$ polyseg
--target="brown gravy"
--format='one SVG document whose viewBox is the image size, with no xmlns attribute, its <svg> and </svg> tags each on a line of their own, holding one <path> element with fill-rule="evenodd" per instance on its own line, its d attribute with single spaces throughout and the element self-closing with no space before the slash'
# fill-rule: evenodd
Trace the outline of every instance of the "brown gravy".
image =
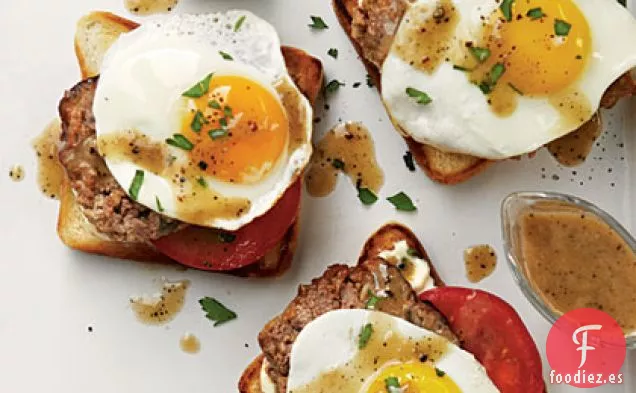
<svg viewBox="0 0 636 393">
<path fill-rule="evenodd" d="M 592 118 L 576 130 L 557 139 L 547 144 L 547 149 L 560 164 L 569 167 L 579 165 L 583 163 L 592 149 L 595 141 L 600 135 L 602 131 L 602 121 L 600 112 L 596 112 Z"/>
<path fill-rule="evenodd" d="M 427 361 L 434 362 L 438 360 L 446 353 L 448 341 L 441 337 L 429 337 L 419 340 L 399 334 L 394 322 L 387 318 L 379 318 L 374 315 L 369 318 L 373 331 L 366 346 L 357 352 L 356 356 L 345 365 L 332 371 L 325 372 L 306 385 L 294 390 L 294 393 L 359 392 L 368 377 L 372 375 L 389 362 L 405 362 L 420 361 L 425 354 Z"/>
<path fill-rule="evenodd" d="M 368 188 L 377 194 L 384 183 L 384 175 L 376 160 L 373 139 L 367 128 L 362 123 L 352 122 L 338 125 L 331 130 L 316 144 L 306 176 L 307 189 L 310 195 L 317 197 L 328 196 L 335 188 L 339 172 L 344 172 L 356 186 Z"/>
<path fill-rule="evenodd" d="M 124 0 L 125 8 L 130 12 L 137 15 L 150 15 L 160 13 L 166 13 L 171 11 L 175 8 L 179 1 L 180 0 Z"/>
<path fill-rule="evenodd" d="M 636 331 L 636 256 L 626 242 L 608 225 L 594 215 L 573 207 L 571 208 L 547 209 L 523 212 L 519 220 L 521 253 L 523 260 L 523 266 L 532 285 L 545 302 L 557 312 L 564 313 L 574 309 L 588 307 L 605 311 L 615 318 L 626 333 Z"/>
<path fill-rule="evenodd" d="M 183 352 L 191 354 L 195 354 L 199 352 L 201 348 L 200 340 L 195 336 L 189 333 L 186 333 L 181 337 L 180 342 L 180 347 Z"/>
<path fill-rule="evenodd" d="M 468 247 L 464 252 L 464 258 L 466 270 L 466 275 L 470 282 L 476 283 L 491 275 L 497 264 L 497 260 L 496 253 L 493 247 L 486 244 Z"/>
<path fill-rule="evenodd" d="M 175 281 L 177 282 L 164 281 L 161 294 L 150 297 L 132 297 L 130 300 L 131 307 L 137 318 L 140 322 L 150 325 L 162 325 L 174 319 L 181 310 L 184 303 L 186 292 L 190 284 L 188 280 Z"/>
<path fill-rule="evenodd" d="M 60 195 L 60 188 L 65 175 L 64 169 L 58 159 L 58 144 L 60 140 L 61 128 L 60 120 L 56 119 L 52 121 L 32 143 L 32 145 L 36 152 L 38 160 L 38 172 L 37 179 L 39 187 L 43 194 L 48 197 L 58 199 Z"/>
<path fill-rule="evenodd" d="M 15 164 L 9 171 L 9 175 L 11 179 L 15 182 L 19 182 L 23 180 L 25 175 L 23 166 L 18 164 Z"/>
</svg>

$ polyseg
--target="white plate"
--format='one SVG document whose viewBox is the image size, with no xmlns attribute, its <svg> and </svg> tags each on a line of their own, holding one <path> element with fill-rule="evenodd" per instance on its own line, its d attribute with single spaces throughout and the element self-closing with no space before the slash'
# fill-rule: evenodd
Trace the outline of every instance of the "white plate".
<svg viewBox="0 0 636 393">
<path fill-rule="evenodd" d="M 361 205 L 349 180 L 341 178 L 335 193 L 324 199 L 305 198 L 302 214 L 302 237 L 292 270 L 280 280 L 247 280 L 201 272 L 154 267 L 82 254 L 65 248 L 55 234 L 57 202 L 45 199 L 36 188 L 35 157 L 29 142 L 56 114 L 57 101 L 79 78 L 72 43 L 76 19 L 91 10 L 104 9 L 125 15 L 122 0 L 4 1 L 0 17 L 0 87 L 0 115 L 3 131 L 0 146 L 0 229 L 2 249 L 0 299 L 0 392 L 147 392 L 234 393 L 240 372 L 259 351 L 255 338 L 263 325 L 293 298 L 298 284 L 321 274 L 329 263 L 355 261 L 365 238 L 386 221 L 397 220 L 409 225 L 423 242 L 447 283 L 470 286 L 465 277 L 461 252 L 468 246 L 480 243 L 492 243 L 502 256 L 499 226 L 499 203 L 510 191 L 533 189 L 556 190 L 581 196 L 600 205 L 633 229 L 636 216 L 631 208 L 636 177 L 629 167 L 636 164 L 636 140 L 626 132 L 635 128 L 636 100 L 624 101 L 605 118 L 609 126 L 586 164 L 573 170 L 559 167 L 544 150 L 534 159 L 500 163 L 465 184 L 450 188 L 432 183 L 422 172 L 408 173 L 401 158 L 407 147 L 389 123 L 375 91 L 365 86 L 365 72 L 331 11 L 329 0 L 264 0 L 242 1 L 182 0 L 176 12 L 234 8 L 249 8 L 275 24 L 284 43 L 302 47 L 323 58 L 328 79 L 337 78 L 348 84 L 329 100 L 330 110 L 320 115 L 316 137 L 340 120 L 363 120 L 373 131 L 380 164 L 387 175 L 382 198 L 402 190 L 414 197 L 419 209 L 415 215 L 396 212 L 390 204 L 381 201 L 369 209 Z M 137 322 L 128 306 L 129 295 L 155 292 L 161 277 L 192 280 L 184 311 L 166 327 L 148 327 Z M 478 285 L 507 299 L 520 312 L 543 354 L 548 325 L 528 303 L 514 283 L 502 257 L 495 274 Z M 238 320 L 215 329 L 204 317 L 196 300 L 203 296 L 214 296 L 239 313 Z M 631 363 L 625 365 L 626 384 L 594 389 L 599 393 L 636 392 L 636 355 L 631 353 Z M 194 333 L 203 343 L 199 355 L 188 355 L 179 350 L 179 339 L 185 331 Z M 310 15 L 321 15 L 331 29 L 314 33 L 307 27 Z M 13 184 L 7 173 L 13 164 L 25 165 L 26 180 Z M 564 386 L 550 386 L 551 393 L 573 392 L 577 389 Z M 326 55 L 330 46 L 340 49 L 338 61 Z M 356 80 L 363 84 L 357 89 L 350 87 Z"/>
</svg>

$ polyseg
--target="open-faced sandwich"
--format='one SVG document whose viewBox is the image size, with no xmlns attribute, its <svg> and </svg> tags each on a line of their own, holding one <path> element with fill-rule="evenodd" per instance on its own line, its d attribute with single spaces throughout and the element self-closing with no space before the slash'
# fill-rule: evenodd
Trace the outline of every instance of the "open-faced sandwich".
<svg viewBox="0 0 636 393">
<path fill-rule="evenodd" d="M 333 265 L 320 277 L 300 287 L 296 297 L 281 314 L 269 322 L 259 334 L 259 342 L 263 353 L 246 369 L 239 383 L 240 393 L 311 393 L 326 392 L 393 393 L 401 392 L 478 393 L 494 392 L 509 393 L 545 393 L 540 355 L 523 322 L 511 306 L 497 296 L 479 290 L 445 286 L 433 267 L 421 244 L 411 231 L 398 224 L 388 224 L 372 235 L 365 245 L 357 266 Z"/>
<path fill-rule="evenodd" d="M 302 172 L 311 155 L 312 105 L 322 86 L 322 67 L 319 60 L 300 50 L 281 46 L 275 28 L 250 12 L 237 10 L 214 14 L 174 15 L 140 25 L 108 13 L 94 12 L 79 21 L 75 44 L 83 80 L 66 92 L 59 106 L 62 129 L 59 159 L 67 174 L 62 186 L 58 232 L 64 244 L 83 251 L 132 260 L 173 261 L 198 269 L 228 271 L 243 275 L 274 275 L 289 267 L 297 235 Z"/>
<path fill-rule="evenodd" d="M 479 0 L 457 2 L 450 0 L 333 0 L 335 12 L 379 89 L 385 106 L 396 128 L 404 137 L 416 161 L 433 180 L 449 184 L 463 181 L 480 172 L 492 162 L 533 152 L 549 142 L 575 131 L 591 120 L 599 108 L 610 108 L 619 98 L 636 93 L 636 85 L 629 72 L 636 64 L 636 47 L 628 40 L 617 38 L 635 36 L 636 22 L 630 12 L 614 0 L 577 1 L 573 0 L 508 0 L 487 2 Z"/>
</svg>

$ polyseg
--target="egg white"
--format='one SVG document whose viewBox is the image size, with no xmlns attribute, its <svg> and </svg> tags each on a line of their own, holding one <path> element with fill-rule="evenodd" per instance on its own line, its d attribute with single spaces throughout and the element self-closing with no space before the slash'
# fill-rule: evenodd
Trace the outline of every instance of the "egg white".
<svg viewBox="0 0 636 393">
<path fill-rule="evenodd" d="M 358 335 L 362 327 L 372 320 L 377 322 L 390 321 L 396 329 L 392 333 L 419 340 L 429 337 L 439 338 L 437 334 L 412 324 L 402 319 L 381 312 L 357 309 L 343 309 L 329 312 L 317 318 L 304 327 L 293 344 L 290 359 L 290 370 L 287 385 L 287 392 L 294 391 L 310 383 L 321 374 L 342 367 L 355 357 L 358 351 Z M 491 393 L 499 391 L 487 375 L 483 366 L 469 353 L 449 342 L 447 351 L 434 365 L 444 371 L 457 385 L 463 392 L 480 393 Z M 372 380 L 373 376 L 369 375 L 366 381 Z"/>
<path fill-rule="evenodd" d="M 392 119 L 403 132 L 418 142 L 430 144 L 446 151 L 459 152 L 492 159 L 502 159 L 534 151 L 549 142 L 572 131 L 573 127 L 561 125 L 561 114 L 544 98 L 519 97 L 517 109 L 510 116 L 501 117 L 492 112 L 483 93 L 471 83 L 464 73 L 453 69 L 453 65 L 447 62 L 443 63 L 430 75 L 416 69 L 400 58 L 393 47 L 382 67 L 382 98 Z M 590 28 L 592 43 L 592 55 L 578 83 L 578 89 L 587 97 L 594 111 L 598 109 L 601 98 L 608 86 L 621 75 L 636 66 L 636 41 L 627 37 L 636 37 L 636 21 L 630 13 L 616 1 L 598 0 L 577 0 L 576 4 L 587 19 Z M 472 41 L 478 38 L 482 22 L 480 15 L 488 15 L 497 9 L 499 2 L 479 0 L 453 0 L 460 18 L 456 33 L 459 40 Z M 425 92 L 433 99 L 429 105 L 420 105 L 404 93 L 408 86 Z M 417 0 L 415 4 L 430 4 L 431 16 L 437 0 Z M 398 35 L 406 28 L 403 22 L 398 29 Z"/>
<path fill-rule="evenodd" d="M 135 30 L 120 37 L 109 50 L 104 59 L 93 107 L 98 138 L 128 130 L 135 130 L 149 137 L 151 141 L 162 143 L 181 129 L 182 93 L 200 81 L 212 71 L 216 75 L 240 75 L 258 83 L 270 91 L 272 95 L 278 97 L 274 86 L 284 80 L 295 87 L 287 72 L 277 33 L 270 24 L 249 12 L 240 9 L 221 13 L 194 15 L 174 15 L 148 22 Z M 294 181 L 310 158 L 311 146 L 307 142 L 288 154 L 286 149 L 268 176 L 260 182 L 248 185 L 224 182 L 214 178 L 204 176 L 208 187 L 223 196 L 247 198 L 251 203 L 250 210 L 238 218 L 214 218 L 198 224 L 228 230 L 236 230 L 268 211 Z M 158 211 L 157 199 L 161 200 L 162 214 L 185 222 L 189 219 L 179 216 L 174 188 L 170 180 L 145 170 L 144 182 L 139 192 L 137 201 L 151 209 Z M 105 161 L 112 174 L 124 190 L 128 190 L 137 170 L 142 168 L 131 162 L 112 160 L 106 155 Z M 311 140 L 312 109 L 307 100 L 300 93 L 298 105 L 305 107 L 304 129 L 307 141 Z M 171 146 L 171 152 L 182 165 L 187 162 L 187 153 Z M 224 60 L 219 51 L 231 54 L 233 61 Z M 236 22 L 245 17 L 239 30 L 234 29 Z"/>
</svg>

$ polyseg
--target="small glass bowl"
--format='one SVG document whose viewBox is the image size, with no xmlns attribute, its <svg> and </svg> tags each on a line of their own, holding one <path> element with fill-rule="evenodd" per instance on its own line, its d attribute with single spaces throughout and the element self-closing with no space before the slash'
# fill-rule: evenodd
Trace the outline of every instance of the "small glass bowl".
<svg viewBox="0 0 636 393">
<path fill-rule="evenodd" d="M 507 196 L 502 202 L 501 213 L 504 252 L 516 282 L 526 297 L 538 312 L 552 324 L 562 315 L 550 307 L 535 290 L 531 284 L 522 260 L 520 246 L 518 220 L 520 214 L 528 209 L 540 209 L 548 207 L 552 211 L 559 209 L 569 210 L 576 208 L 595 215 L 607 224 L 622 237 L 632 250 L 636 254 L 636 241 L 620 223 L 606 212 L 589 202 L 574 196 L 551 192 L 516 192 Z M 636 349 L 636 334 L 633 333 L 625 336 L 628 349 Z"/>
</svg>

